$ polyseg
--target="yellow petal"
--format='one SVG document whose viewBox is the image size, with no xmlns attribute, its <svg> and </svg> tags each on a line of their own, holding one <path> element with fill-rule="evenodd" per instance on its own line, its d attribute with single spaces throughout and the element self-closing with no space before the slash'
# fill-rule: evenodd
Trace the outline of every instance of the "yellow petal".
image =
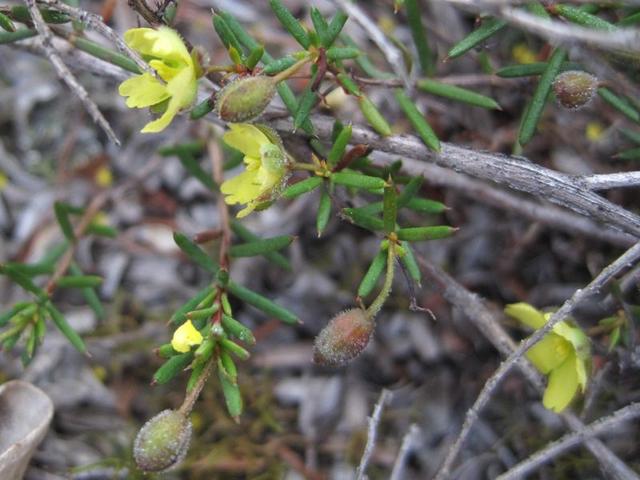
<svg viewBox="0 0 640 480">
<path fill-rule="evenodd" d="M 149 61 L 149 64 L 165 82 L 169 82 L 171 80 L 181 71 L 186 68 L 190 68 L 188 66 L 184 66 L 174 67 L 168 65 L 162 60 L 155 59 Z"/>
<path fill-rule="evenodd" d="M 546 408 L 556 412 L 561 412 L 567 407 L 577 392 L 578 384 L 578 376 L 576 370 L 576 360 L 575 355 L 571 355 L 562 365 L 552 371 L 549 377 L 549 381 L 543 397 L 543 404 Z"/>
<path fill-rule="evenodd" d="M 542 327 L 546 322 L 543 313 L 527 303 L 521 302 L 518 303 L 507 305 L 504 310 L 507 315 L 536 330 Z"/>
<path fill-rule="evenodd" d="M 181 325 L 174 333 L 171 343 L 174 350 L 183 353 L 188 352 L 192 346 L 198 345 L 203 342 L 203 338 L 199 331 L 195 328 L 190 320 Z"/>
<path fill-rule="evenodd" d="M 257 205 L 256 202 L 250 202 L 246 207 L 239 212 L 237 213 L 236 217 L 238 218 L 242 218 L 248 215 L 252 212 L 253 212 Z"/>
<path fill-rule="evenodd" d="M 142 108 L 151 106 L 166 100 L 170 95 L 166 87 L 147 73 L 129 78 L 119 85 L 119 92 L 121 96 L 128 97 L 125 104 L 130 108 Z"/>
<path fill-rule="evenodd" d="M 176 76 L 172 81 L 167 84 L 167 91 L 172 95 L 165 111 L 160 118 L 148 123 L 141 131 L 143 133 L 156 133 L 165 129 L 171 122 L 175 116 L 181 109 L 190 105 L 195 97 L 197 86 L 195 79 L 190 70 L 186 69 Z"/>
<path fill-rule="evenodd" d="M 570 343 L 560 336 L 553 334 L 549 334 L 527 351 L 526 356 L 541 373 L 547 374 L 562 364 L 573 353 L 573 349 Z"/>
<path fill-rule="evenodd" d="M 144 55 L 155 57 L 176 64 L 192 65 L 193 63 L 188 51 L 182 39 L 177 32 L 167 27 L 162 26 L 157 29 L 143 28 L 129 29 L 124 35 L 124 39 L 129 46 Z"/>
<path fill-rule="evenodd" d="M 573 326 L 568 323 L 563 321 L 553 326 L 554 332 L 565 339 L 570 342 L 579 357 L 583 359 L 587 359 L 590 358 L 590 342 L 588 336 L 578 327 Z"/>
<path fill-rule="evenodd" d="M 263 145 L 270 143 L 267 137 L 256 126 L 249 124 L 233 124 L 229 124 L 230 130 L 224 134 L 223 141 L 229 146 L 243 153 L 246 157 L 261 158 L 261 154 L 260 150 Z"/>
<path fill-rule="evenodd" d="M 257 198 L 261 193 L 261 188 L 256 179 L 257 171 L 251 171 L 245 170 L 244 172 L 224 182 L 221 186 L 221 191 L 225 196 L 225 202 L 230 205 L 238 203 L 247 203 Z"/>
</svg>

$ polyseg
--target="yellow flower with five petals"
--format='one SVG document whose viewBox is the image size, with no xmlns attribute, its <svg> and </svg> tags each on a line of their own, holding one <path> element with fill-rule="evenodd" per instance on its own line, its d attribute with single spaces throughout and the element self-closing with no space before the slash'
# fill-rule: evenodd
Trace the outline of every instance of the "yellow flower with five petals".
<svg viewBox="0 0 640 480">
<path fill-rule="evenodd" d="M 249 124 L 237 124 L 229 123 L 230 131 L 224 134 L 223 139 L 226 144 L 244 154 L 245 171 L 221 184 L 221 191 L 225 196 L 225 202 L 230 205 L 237 204 L 246 204 L 247 206 L 237 214 L 238 218 L 244 217 L 262 204 L 274 199 L 279 192 L 286 179 L 287 167 L 286 154 L 277 133 L 265 125 Z"/>
<path fill-rule="evenodd" d="M 548 409 L 558 412 L 563 411 L 573 399 L 579 388 L 583 393 L 586 387 L 591 357 L 589 340 L 586 334 L 578 327 L 566 321 L 562 321 L 554 325 L 550 333 L 546 335 L 537 343 L 527 351 L 526 356 L 539 371 L 548 376 L 548 384 L 543 397 L 543 405 Z M 542 328 L 551 317 L 553 313 L 544 313 L 523 302 L 505 306 L 505 314 L 536 330 Z"/>
<path fill-rule="evenodd" d="M 178 352 L 183 353 L 190 351 L 191 347 L 202 343 L 203 337 L 199 331 L 194 326 L 192 322 L 188 320 L 181 325 L 174 333 L 171 342 L 173 349 Z"/>
<path fill-rule="evenodd" d="M 165 129 L 180 110 L 191 105 L 196 98 L 197 86 L 198 68 L 178 33 L 170 28 L 162 26 L 157 29 L 145 28 L 137 28 L 128 30 L 124 35 L 125 42 L 133 49 L 139 52 L 165 83 L 146 72 L 128 79 L 120 84 L 119 91 L 120 95 L 127 97 L 126 104 L 129 108 L 143 108 L 150 107 L 161 108 L 165 106 L 164 113 L 157 119 L 148 123 L 141 131 L 145 133 L 152 133 L 159 132 Z"/>
</svg>

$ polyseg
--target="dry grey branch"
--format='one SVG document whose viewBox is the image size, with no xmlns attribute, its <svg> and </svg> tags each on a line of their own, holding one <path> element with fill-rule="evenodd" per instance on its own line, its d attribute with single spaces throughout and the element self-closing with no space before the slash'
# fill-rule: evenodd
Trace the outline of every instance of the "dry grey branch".
<svg viewBox="0 0 640 480">
<path fill-rule="evenodd" d="M 427 275 L 439 285 L 445 299 L 465 313 L 466 317 L 473 323 L 501 354 L 507 357 L 515 351 L 517 347 L 515 342 L 503 329 L 493 314 L 484 304 L 478 296 L 469 291 L 441 269 L 418 256 L 418 261 Z M 597 439 L 591 438 L 586 440 L 586 446 L 602 466 L 603 470 L 613 478 L 620 479 L 638 479 L 637 475 L 621 460 L 603 444 Z M 542 396 L 545 386 L 542 375 L 524 358 L 520 358 L 517 362 L 517 366 L 531 384 Z M 585 428 L 584 424 L 571 412 L 564 412 L 559 415 L 572 431 L 579 431 Z"/>
<path fill-rule="evenodd" d="M 26 0 L 26 3 L 43 46 L 48 56 L 58 75 L 78 97 L 93 120 L 96 123 L 102 128 L 110 140 L 117 145 L 121 145 L 119 141 L 108 122 L 104 117 L 94 102 L 93 102 L 84 88 L 76 79 L 61 59 L 58 53 L 52 43 L 52 34 L 45 22 L 40 11 L 37 7 L 35 0 Z"/>
<path fill-rule="evenodd" d="M 525 476 L 556 457 L 577 446 L 589 439 L 605 433 L 613 433 L 613 430 L 620 425 L 635 419 L 640 416 L 640 404 L 634 403 L 617 411 L 613 414 L 605 418 L 603 418 L 578 431 L 566 435 L 556 441 L 549 444 L 542 450 L 536 453 L 498 477 L 498 480 L 516 480 Z"/>
<path fill-rule="evenodd" d="M 640 171 L 632 171 L 630 172 L 622 172 L 607 174 L 600 174 L 577 177 L 576 180 L 584 183 L 586 188 L 596 191 L 617 188 L 627 188 L 640 186 Z"/>
<path fill-rule="evenodd" d="M 621 271 L 634 265 L 640 257 L 640 241 L 632 247 L 615 261 L 608 266 L 588 285 L 583 289 L 579 290 L 556 311 L 544 326 L 522 342 L 516 350 L 506 359 L 492 376 L 485 384 L 474 404 L 467 412 L 461 432 L 451 448 L 436 478 L 440 480 L 449 477 L 452 465 L 470 432 L 481 411 L 488 402 L 497 387 L 511 369 L 532 346 L 539 341 L 558 323 L 570 315 L 573 309 L 585 299 L 594 294 L 598 293 Z"/>
<path fill-rule="evenodd" d="M 412 424 L 409 428 L 409 430 L 403 438 L 399 452 L 397 456 L 390 476 L 390 480 L 402 480 L 404 477 L 404 469 L 407 457 L 416 446 L 416 444 L 420 435 L 420 430 L 416 424 Z"/>
<path fill-rule="evenodd" d="M 389 390 L 383 389 L 375 406 L 372 414 L 369 418 L 367 434 L 367 440 L 361 460 L 356 472 L 356 480 L 361 480 L 366 479 L 366 470 L 376 444 L 377 430 L 378 424 L 380 423 L 382 412 L 386 403 L 391 400 L 392 394 Z"/>
</svg>

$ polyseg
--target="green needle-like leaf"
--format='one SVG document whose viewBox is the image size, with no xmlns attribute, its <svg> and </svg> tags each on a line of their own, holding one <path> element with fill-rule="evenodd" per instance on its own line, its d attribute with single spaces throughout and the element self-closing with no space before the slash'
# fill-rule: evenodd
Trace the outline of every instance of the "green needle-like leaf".
<svg viewBox="0 0 640 480">
<path fill-rule="evenodd" d="M 501 110 L 500 105 L 494 99 L 463 88 L 452 85 L 445 84 L 428 79 L 424 79 L 417 82 L 418 88 L 428 93 L 483 108 Z"/>
<path fill-rule="evenodd" d="M 488 18 L 483 20 L 481 26 L 479 27 L 462 40 L 452 47 L 447 56 L 450 59 L 458 57 L 462 55 L 492 36 L 507 25 L 506 21 L 493 18 Z"/>
<path fill-rule="evenodd" d="M 414 128 L 427 147 L 437 152 L 441 149 L 439 140 L 432 128 L 413 102 L 402 89 L 395 89 L 394 92 L 395 97 L 399 105 Z"/>
<path fill-rule="evenodd" d="M 230 255 L 233 257 L 248 257 L 255 256 L 277 251 L 288 246 L 296 237 L 287 235 L 255 240 L 247 243 L 232 246 L 229 250 Z"/>
<path fill-rule="evenodd" d="M 175 242 L 178 246 L 192 261 L 211 273 L 217 273 L 218 267 L 212 258 L 203 250 L 185 235 L 179 232 L 174 232 L 173 237 Z"/>
<path fill-rule="evenodd" d="M 288 324 L 296 324 L 300 322 L 296 315 L 265 297 L 255 292 L 232 281 L 230 281 L 227 286 L 228 291 L 234 296 L 262 311 L 268 315 L 272 316 Z"/>
</svg>

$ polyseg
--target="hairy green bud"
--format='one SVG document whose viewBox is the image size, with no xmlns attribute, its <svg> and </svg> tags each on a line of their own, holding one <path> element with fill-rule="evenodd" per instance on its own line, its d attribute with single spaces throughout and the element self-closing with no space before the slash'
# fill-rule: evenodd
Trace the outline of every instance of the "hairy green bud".
<svg viewBox="0 0 640 480">
<path fill-rule="evenodd" d="M 164 410 L 145 423 L 138 433 L 134 443 L 134 458 L 137 465 L 141 470 L 148 472 L 161 472 L 177 466 L 184 458 L 188 449 L 192 433 L 192 425 L 189 419 L 179 411 L 171 410 Z"/>
<path fill-rule="evenodd" d="M 559 103 L 565 108 L 571 110 L 577 110 L 589 104 L 595 95 L 598 87 L 598 81 L 596 77 L 584 71 L 573 70 L 560 73 L 554 81 L 553 86 L 554 92 Z"/>
<path fill-rule="evenodd" d="M 355 308 L 343 312 L 335 316 L 317 336 L 314 343 L 313 354 L 313 361 L 317 364 L 336 367 L 344 365 L 360 355 L 368 344 L 375 325 L 373 318 L 369 318 L 364 310 Z"/>
<path fill-rule="evenodd" d="M 276 82 L 270 77 L 262 75 L 247 77 L 241 78 L 230 83 L 217 93 L 216 100 L 216 112 L 221 119 L 227 122 L 238 123 L 251 121 L 260 115 L 269 104 L 274 96 L 276 89 Z"/>
</svg>

